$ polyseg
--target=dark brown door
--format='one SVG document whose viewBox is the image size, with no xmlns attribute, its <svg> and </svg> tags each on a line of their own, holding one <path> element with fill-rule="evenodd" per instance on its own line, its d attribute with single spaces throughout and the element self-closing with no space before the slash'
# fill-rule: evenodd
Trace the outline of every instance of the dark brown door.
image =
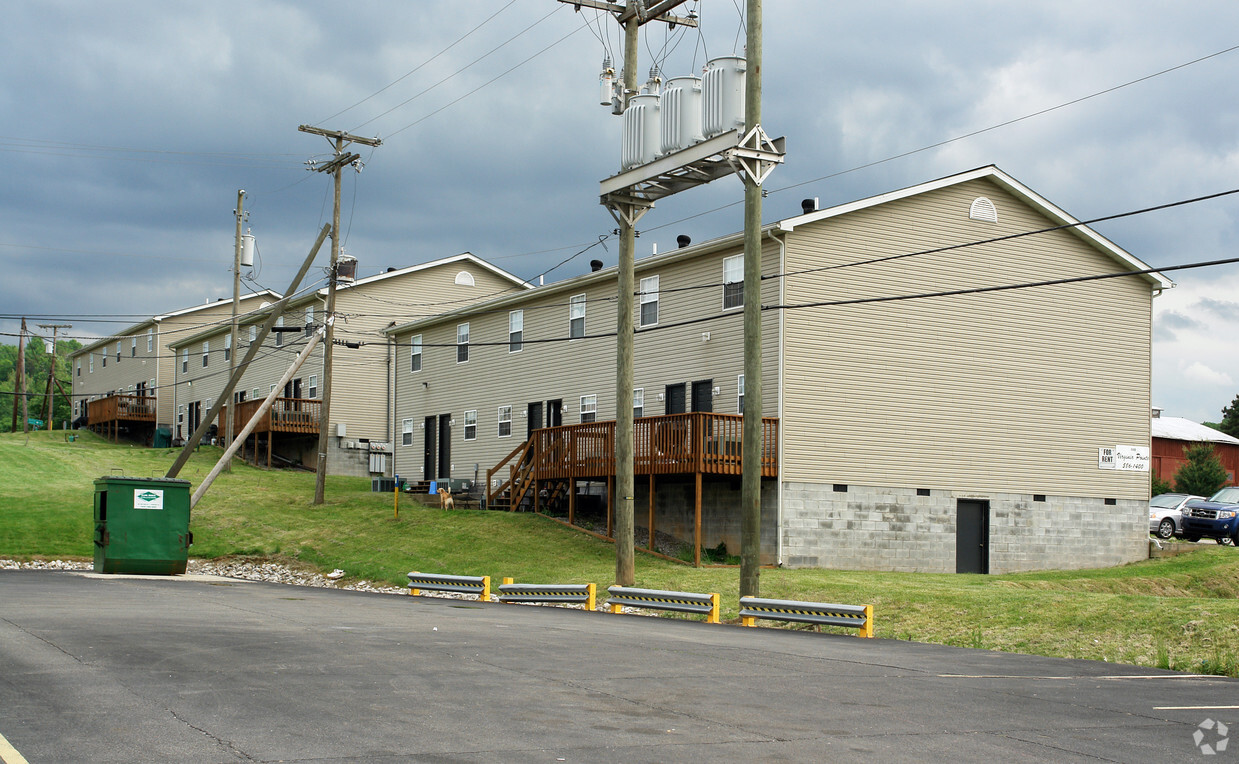
<svg viewBox="0 0 1239 764">
<path fill-rule="evenodd" d="M 712 412 L 712 396 L 713 380 L 700 380 L 692 383 L 691 398 L 691 411 L 696 412 Z"/>
<path fill-rule="evenodd" d="M 423 476 L 426 481 L 434 480 L 436 476 L 436 437 L 437 425 L 435 416 L 429 416 L 424 419 L 423 427 L 424 431 L 424 447 Z"/>
</svg>

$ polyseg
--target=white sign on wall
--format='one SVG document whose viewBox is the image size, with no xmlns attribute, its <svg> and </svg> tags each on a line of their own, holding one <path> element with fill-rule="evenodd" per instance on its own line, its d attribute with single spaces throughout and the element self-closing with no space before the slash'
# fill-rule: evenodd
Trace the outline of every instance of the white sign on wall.
<svg viewBox="0 0 1239 764">
<path fill-rule="evenodd" d="M 1117 445 L 1113 447 L 1099 447 L 1098 469 L 1128 471 L 1149 472 L 1151 463 L 1150 447 Z"/>
</svg>

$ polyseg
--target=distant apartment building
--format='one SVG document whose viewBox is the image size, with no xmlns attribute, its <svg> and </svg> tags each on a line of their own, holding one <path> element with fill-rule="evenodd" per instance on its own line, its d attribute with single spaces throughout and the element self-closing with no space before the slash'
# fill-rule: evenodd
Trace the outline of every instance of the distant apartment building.
<svg viewBox="0 0 1239 764">
<path fill-rule="evenodd" d="M 361 476 L 391 474 L 392 438 L 390 340 L 383 330 L 399 322 L 531 289 L 525 281 L 468 253 L 341 283 L 336 292 L 328 473 Z M 240 362 L 273 308 L 264 307 L 243 316 L 236 349 L 229 347 L 230 327 L 220 324 L 178 338 L 171 346 L 174 385 L 172 405 L 175 437 L 187 438 L 200 423 L 227 383 L 232 352 Z M 261 464 L 316 466 L 324 377 L 324 348 L 320 342 L 295 375 L 280 390 L 270 410 L 255 425 L 244 454 Z M 224 437 L 228 416 L 234 416 L 234 433 L 239 433 L 280 380 L 315 329 L 324 322 L 328 292 L 325 287 L 289 301 L 279 320 L 279 328 L 290 331 L 272 331 L 234 389 L 230 408 L 222 411 L 216 423 L 216 438 Z"/>
<path fill-rule="evenodd" d="M 122 435 L 149 444 L 157 427 L 171 429 L 174 419 L 173 390 L 175 364 L 169 345 L 177 339 L 230 323 L 232 311 L 231 300 L 220 300 L 150 317 L 114 335 L 85 345 L 70 355 L 74 422 L 114 438 Z M 280 298 L 271 290 L 241 296 L 239 311 L 247 311 Z"/>
</svg>

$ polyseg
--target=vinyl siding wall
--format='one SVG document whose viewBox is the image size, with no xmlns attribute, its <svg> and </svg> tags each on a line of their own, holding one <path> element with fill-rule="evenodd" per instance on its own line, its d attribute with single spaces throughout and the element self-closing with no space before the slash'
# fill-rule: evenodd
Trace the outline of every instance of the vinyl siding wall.
<svg viewBox="0 0 1239 764">
<path fill-rule="evenodd" d="M 424 417 L 450 414 L 455 421 L 451 436 L 451 477 L 472 479 L 476 463 L 479 478 L 527 437 L 526 413 L 531 402 L 543 402 L 543 424 L 546 400 L 563 400 L 563 425 L 580 423 L 580 397 L 597 395 L 596 421 L 615 419 L 616 307 L 616 273 L 611 269 L 532 291 L 520 300 L 483 305 L 468 315 L 449 317 L 396 336 L 396 473 L 414 479 L 435 477 L 422 475 L 425 440 Z M 635 275 L 637 288 L 644 277 L 659 275 L 659 328 L 640 329 L 640 298 L 634 299 L 634 322 L 638 329 L 634 346 L 634 388 L 644 388 L 646 416 L 664 414 L 666 402 L 658 399 L 668 385 L 710 379 L 720 390 L 713 398 L 714 412 L 737 413 L 737 377 L 742 371 L 742 309 L 723 311 L 722 259 L 741 250 L 734 248 L 710 254 L 669 253 L 639 261 Z M 764 412 L 771 417 L 777 414 L 777 314 L 764 315 Z M 568 341 L 571 296 L 586 294 L 585 338 Z M 509 311 L 523 309 L 523 347 L 519 353 L 508 352 Z M 468 363 L 456 363 L 457 324 L 470 322 L 470 355 Z M 422 335 L 422 371 L 410 372 L 410 338 Z M 498 437 L 498 407 L 512 406 L 512 435 Z M 767 241 L 762 255 L 765 273 L 777 272 L 778 245 Z M 464 441 L 464 411 L 478 410 L 477 440 Z M 400 446 L 400 421 L 414 419 L 413 444 Z M 778 300 L 777 280 L 763 284 L 763 303 Z M 675 323 L 707 317 L 714 319 L 675 328 Z M 710 287 L 686 291 L 674 290 L 700 284 Z"/>
<path fill-rule="evenodd" d="M 451 310 L 473 302 L 526 290 L 472 262 L 449 262 L 436 267 L 337 291 L 336 310 L 343 318 L 335 327 L 335 338 L 366 343 L 360 348 L 335 347 L 333 353 L 334 374 L 331 413 L 333 443 L 335 423 L 345 423 L 348 440 L 364 439 L 389 442 L 399 438 L 399 428 L 392 430 L 390 423 L 389 349 L 387 336 L 381 332 L 393 323 L 402 324 L 423 315 Z M 473 275 L 474 286 L 455 284 L 455 277 L 463 271 Z"/>
<path fill-rule="evenodd" d="M 1076 284 L 906 301 L 787 310 L 783 477 L 791 481 L 1142 499 L 1147 498 L 1149 474 L 1097 469 L 1098 447 L 1149 444 L 1151 286 L 1141 277 L 1129 277 Z M 1048 227 L 1054 223 L 987 180 L 977 180 L 800 227 L 788 238 L 788 272 L 969 242 Z M 1125 268 L 1068 231 L 1056 232 L 875 264 L 787 277 L 788 304 L 912 294 L 1115 272 Z M 980 195 L 991 199 L 998 209 L 998 224 L 968 219 L 969 204 Z"/>
</svg>

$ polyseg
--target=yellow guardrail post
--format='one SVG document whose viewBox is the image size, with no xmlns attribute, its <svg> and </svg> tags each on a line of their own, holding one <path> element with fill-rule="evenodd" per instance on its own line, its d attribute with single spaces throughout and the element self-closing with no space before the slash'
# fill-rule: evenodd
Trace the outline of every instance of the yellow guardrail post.
<svg viewBox="0 0 1239 764">
<path fill-rule="evenodd" d="M 874 638 L 873 609 L 873 605 L 864 605 L 865 617 L 865 623 L 858 631 L 857 636 L 864 638 Z"/>
<path fill-rule="evenodd" d="M 483 590 L 480 599 L 485 602 L 490 602 L 490 576 L 483 576 Z"/>
<path fill-rule="evenodd" d="M 757 618 L 750 616 L 743 616 L 741 619 L 742 625 L 746 627 L 755 627 Z"/>
<path fill-rule="evenodd" d="M 712 602 L 712 609 L 707 619 L 707 623 L 720 624 L 720 595 L 717 593 L 711 593 L 710 595 Z"/>
<path fill-rule="evenodd" d="M 587 610 L 593 612 L 596 608 L 596 584 L 592 583 L 587 584 L 588 590 L 588 595 Z"/>
<path fill-rule="evenodd" d="M 608 602 L 609 610 L 612 614 L 617 614 L 622 612 L 622 608 L 621 604 Z M 613 587 L 618 589 L 619 587 Z"/>
<path fill-rule="evenodd" d="M 415 588 L 409 587 L 409 596 L 415 596 L 419 594 L 419 590 Z M 420 572 L 414 570 L 413 575 L 420 575 Z"/>
</svg>

